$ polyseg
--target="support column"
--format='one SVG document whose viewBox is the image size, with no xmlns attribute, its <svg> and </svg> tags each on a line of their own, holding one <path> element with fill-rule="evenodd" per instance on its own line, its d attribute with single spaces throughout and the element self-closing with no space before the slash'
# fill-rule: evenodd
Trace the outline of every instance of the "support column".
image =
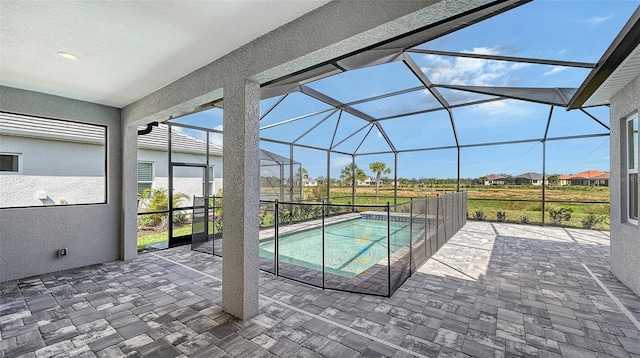
<svg viewBox="0 0 640 358">
<path fill-rule="evenodd" d="M 259 222 L 259 162 L 259 106 L 260 92 L 259 84 L 241 79 L 226 83 L 224 88 L 223 179 L 224 212 L 223 223 L 224 230 L 222 242 L 223 255 L 222 276 L 222 306 L 224 311 L 242 319 L 248 319 L 258 314 L 259 280 L 259 252 L 258 248 Z"/>
<path fill-rule="evenodd" d="M 136 258 L 137 254 L 137 126 L 131 125 L 127 125 L 123 123 L 121 127 L 122 148 L 121 157 L 122 189 L 121 193 L 122 197 L 121 228 L 120 247 L 119 258 L 122 260 L 131 260 Z"/>
</svg>

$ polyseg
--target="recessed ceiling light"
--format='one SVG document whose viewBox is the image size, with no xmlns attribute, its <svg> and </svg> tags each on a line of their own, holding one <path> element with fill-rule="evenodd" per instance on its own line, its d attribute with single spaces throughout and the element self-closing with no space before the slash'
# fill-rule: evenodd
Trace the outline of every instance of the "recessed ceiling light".
<svg viewBox="0 0 640 358">
<path fill-rule="evenodd" d="M 75 61 L 79 60 L 79 57 L 71 53 L 65 52 L 58 52 L 57 55 L 67 60 L 70 60 Z"/>
</svg>

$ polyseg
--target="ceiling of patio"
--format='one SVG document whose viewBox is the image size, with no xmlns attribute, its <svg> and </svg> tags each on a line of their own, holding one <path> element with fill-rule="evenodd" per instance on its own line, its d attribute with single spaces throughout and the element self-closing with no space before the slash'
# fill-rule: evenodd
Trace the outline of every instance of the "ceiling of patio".
<svg viewBox="0 0 640 358">
<path fill-rule="evenodd" d="M 123 107 L 230 52 L 264 34 L 328 2 L 323 0 L 288 1 L 284 0 L 206 1 L 47 1 L 3 0 L 0 4 L 0 76 L 3 85 L 118 107 Z M 58 51 L 75 54 L 80 60 L 68 60 L 58 56 Z"/>
</svg>

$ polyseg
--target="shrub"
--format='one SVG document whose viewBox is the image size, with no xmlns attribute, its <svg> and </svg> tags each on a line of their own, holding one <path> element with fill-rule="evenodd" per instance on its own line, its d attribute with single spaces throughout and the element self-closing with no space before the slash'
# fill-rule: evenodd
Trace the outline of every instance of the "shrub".
<svg viewBox="0 0 640 358">
<path fill-rule="evenodd" d="M 590 229 L 594 226 L 606 220 L 606 216 L 602 215 L 597 215 L 591 214 L 581 221 L 582 225 L 582 227 L 586 229 Z"/>
<path fill-rule="evenodd" d="M 480 221 L 485 220 L 485 215 L 483 211 L 481 210 L 474 212 L 472 218 L 473 220 L 477 220 Z"/>
<path fill-rule="evenodd" d="M 560 224 L 564 221 L 568 221 L 571 219 L 571 215 L 572 209 L 566 208 L 560 208 L 558 209 L 550 210 L 550 214 L 551 220 L 553 224 Z"/>
<path fill-rule="evenodd" d="M 214 219 L 215 217 L 214 224 L 214 234 L 222 234 L 223 228 L 223 189 L 219 189 L 215 196 L 209 199 L 209 206 L 215 206 Z"/>
<path fill-rule="evenodd" d="M 526 216 L 521 216 L 520 219 L 520 223 L 524 224 L 528 224 L 530 222 L 528 216 L 524 215 Z"/>
<path fill-rule="evenodd" d="M 500 222 L 505 222 L 506 220 L 506 212 L 502 211 L 498 211 L 497 214 L 497 221 Z"/>
<path fill-rule="evenodd" d="M 169 206 L 168 203 L 169 201 L 167 189 L 163 188 L 152 189 L 148 188 L 143 191 L 139 196 L 140 206 L 144 208 L 143 212 L 155 212 L 168 210 Z M 159 226 L 168 219 L 168 213 L 157 214 L 143 215 L 139 216 L 138 221 L 138 226 Z M 177 193 L 173 195 L 173 208 L 176 208 L 180 206 L 183 200 L 189 199 L 189 196 L 183 193 Z M 174 222 L 183 222 L 186 218 L 183 213 L 174 213 Z"/>
</svg>

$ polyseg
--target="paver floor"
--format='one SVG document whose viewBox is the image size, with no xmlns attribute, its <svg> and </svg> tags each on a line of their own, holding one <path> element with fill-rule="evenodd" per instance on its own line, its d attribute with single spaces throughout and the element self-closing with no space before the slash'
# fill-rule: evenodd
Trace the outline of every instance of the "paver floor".
<svg viewBox="0 0 640 358">
<path fill-rule="evenodd" d="M 114 262 L 44 275 L 0 284 L 0 357 L 408 357 L 640 357 L 640 300 L 608 271 L 609 232 L 478 222 L 469 223 L 400 288 L 391 299 L 317 289 L 264 273 L 260 275 L 260 315 L 241 322 L 221 310 L 221 259 L 182 247 L 141 255 L 132 262 Z M 627 310 L 627 314 L 609 297 L 595 278 L 608 288 Z"/>
</svg>

